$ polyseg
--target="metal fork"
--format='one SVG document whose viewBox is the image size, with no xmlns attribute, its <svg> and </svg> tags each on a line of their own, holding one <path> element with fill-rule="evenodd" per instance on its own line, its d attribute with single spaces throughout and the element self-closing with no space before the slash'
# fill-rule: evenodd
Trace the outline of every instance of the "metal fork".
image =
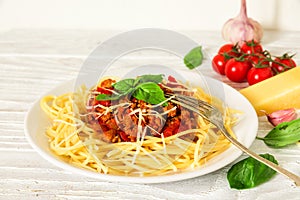
<svg viewBox="0 0 300 200">
<path fill-rule="evenodd" d="M 194 112 L 198 114 L 202 117 L 207 120 L 219 129 L 226 138 L 234 145 L 245 153 L 276 171 L 281 174 L 286 176 L 294 182 L 296 186 L 300 186 L 300 177 L 293 173 L 283 168 L 264 158 L 252 151 L 247 148 L 228 133 L 228 132 L 224 126 L 224 118 L 222 112 L 217 108 L 206 102 L 189 96 L 178 94 L 166 94 L 166 98 L 167 97 L 172 99 L 170 101 Z"/>
</svg>

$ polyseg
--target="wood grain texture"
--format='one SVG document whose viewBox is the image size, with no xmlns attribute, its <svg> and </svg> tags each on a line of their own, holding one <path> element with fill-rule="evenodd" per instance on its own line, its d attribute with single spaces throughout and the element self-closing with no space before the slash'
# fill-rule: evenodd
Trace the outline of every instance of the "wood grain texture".
<svg viewBox="0 0 300 200">
<path fill-rule="evenodd" d="M 12 31 L 0 33 L 0 139 L 0 199 L 81 199 L 143 199 L 150 200 L 173 199 L 250 199 L 297 199 L 300 195 L 300 189 L 294 187 L 290 181 L 279 175 L 267 183 L 253 189 L 240 191 L 230 189 L 226 179 L 226 173 L 230 165 L 210 174 L 188 180 L 170 183 L 154 184 L 133 184 L 106 182 L 77 175 L 56 167 L 44 159 L 32 149 L 24 134 L 24 117 L 31 104 L 43 94 L 58 84 L 76 77 L 85 59 L 98 44 L 117 33 L 110 31 L 93 31 L 93 32 L 74 30 L 12 30 Z M 295 57 L 296 62 L 300 64 L 300 32 L 266 32 L 263 43 L 265 48 L 278 55 L 287 52 L 297 53 Z M 300 146 L 293 145 L 283 149 L 272 149 L 268 147 L 261 141 L 255 141 L 250 148 L 259 154 L 268 152 L 275 155 L 281 165 L 297 174 L 300 174 Z M 219 32 L 182 32 L 203 45 L 208 56 L 207 61 L 217 52 L 218 47 L 224 43 Z M 203 74 L 221 80 L 238 89 L 245 87 L 245 84 L 239 84 L 229 83 L 226 78 L 221 77 L 213 72 L 210 67 L 203 68 Z M 272 128 L 264 118 L 260 118 L 258 135 L 264 135 Z M 170 65 L 175 64 L 170 60 Z M 148 59 L 160 59 L 154 57 Z"/>
</svg>

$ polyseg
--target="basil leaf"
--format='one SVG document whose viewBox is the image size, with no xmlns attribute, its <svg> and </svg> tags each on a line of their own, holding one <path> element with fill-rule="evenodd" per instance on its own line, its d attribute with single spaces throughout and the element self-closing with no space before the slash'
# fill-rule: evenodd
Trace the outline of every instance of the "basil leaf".
<svg viewBox="0 0 300 200">
<path fill-rule="evenodd" d="M 127 93 L 128 91 L 129 90 L 134 87 L 134 85 L 135 79 L 124 79 L 120 81 L 119 81 L 114 84 L 113 85 L 114 89 L 121 93 Z"/>
<path fill-rule="evenodd" d="M 299 141 L 300 139 L 300 118 L 289 122 L 285 122 L 281 123 L 275 127 L 263 138 L 257 138 L 263 140 L 268 146 L 277 147 L 283 147 L 290 144 L 293 144 Z"/>
<path fill-rule="evenodd" d="M 139 85 L 137 87 L 133 94 L 134 97 L 139 100 L 142 100 L 148 103 L 153 104 L 158 104 L 165 100 L 166 100 L 164 94 L 163 90 L 155 83 L 151 82 L 147 82 Z"/>
<path fill-rule="evenodd" d="M 157 75 L 153 75 L 149 74 L 151 75 L 142 75 L 136 78 L 138 79 L 135 80 L 135 84 L 133 85 L 136 85 L 140 83 L 151 82 L 158 83 L 162 82 L 163 78 L 163 75 L 161 74 Z"/>
<path fill-rule="evenodd" d="M 160 103 L 165 100 L 164 94 L 163 90 L 156 84 L 162 82 L 163 78 L 163 77 L 162 73 L 158 75 L 144 75 L 140 76 L 135 79 L 124 79 L 113 84 L 114 89 L 121 94 L 117 95 L 115 95 L 99 94 L 95 99 L 99 101 L 104 100 L 116 100 L 120 98 L 122 96 L 129 94 L 133 92 L 133 96 L 139 100 L 143 100 L 148 103 L 152 104 L 156 104 Z M 167 106 L 167 103 L 164 103 L 163 106 Z"/>
<path fill-rule="evenodd" d="M 193 49 L 189 52 L 188 53 L 184 58 L 184 62 L 186 66 L 190 69 L 193 69 L 197 67 L 202 64 L 203 58 L 202 47 L 200 46 L 198 47 L 197 47 Z"/>
<path fill-rule="evenodd" d="M 96 100 L 99 101 L 114 100 L 115 100 L 119 99 L 121 95 L 110 95 L 104 94 L 100 94 L 96 96 Z"/>
<path fill-rule="evenodd" d="M 229 183 L 231 188 L 239 189 L 243 189 L 252 188 L 270 180 L 276 173 L 276 171 L 275 171 L 264 164 L 258 161 L 251 157 L 249 157 L 243 160 L 242 160 L 231 167 L 227 174 L 227 179 Z M 261 154 L 260 156 L 276 164 L 278 164 L 277 160 L 272 155 L 268 154 Z"/>
</svg>

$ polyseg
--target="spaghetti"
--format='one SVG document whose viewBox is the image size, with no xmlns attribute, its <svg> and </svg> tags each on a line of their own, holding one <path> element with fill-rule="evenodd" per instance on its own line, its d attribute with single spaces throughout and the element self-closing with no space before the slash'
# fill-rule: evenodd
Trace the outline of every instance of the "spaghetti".
<svg viewBox="0 0 300 200">
<path fill-rule="evenodd" d="M 167 129 L 175 124 L 168 125 L 167 121 L 173 120 L 176 116 L 171 112 L 177 109 L 168 105 L 163 107 L 162 103 L 155 105 L 145 104 L 152 112 L 143 110 L 134 106 L 134 101 L 129 101 L 119 100 L 114 104 L 94 104 L 97 93 L 97 87 L 89 90 L 85 87 L 81 87 L 77 92 L 64 94 L 60 96 L 46 96 L 41 99 L 40 105 L 43 110 L 51 120 L 51 126 L 46 130 L 46 134 L 49 138 L 49 147 L 56 154 L 64 158 L 71 163 L 79 167 L 107 174 L 139 176 L 149 176 L 175 173 L 182 170 L 192 169 L 203 165 L 207 161 L 223 152 L 230 146 L 230 142 L 210 123 L 201 117 L 190 114 L 190 118 L 195 118 L 196 126 L 188 126 L 184 123 L 183 128 L 173 129 L 173 134 L 165 134 Z M 114 129 L 102 126 L 98 124 L 99 129 L 94 127 L 97 122 L 110 113 L 120 123 L 126 123 L 118 119 L 117 115 L 125 117 L 126 113 L 119 114 L 126 108 L 130 110 L 131 119 L 136 122 L 135 127 L 130 130 L 136 130 L 136 134 L 124 133 L 127 129 L 119 125 Z M 178 83 L 176 87 L 164 83 L 165 89 L 176 90 L 192 93 L 195 98 L 201 99 L 211 103 L 215 102 L 213 98 L 207 94 L 200 88 L 189 88 L 188 86 Z M 225 118 L 225 126 L 230 133 L 233 134 L 231 127 L 235 124 L 237 119 L 234 116 L 235 111 L 226 108 L 224 112 Z M 149 122 L 149 116 L 155 116 L 156 121 L 166 122 L 159 129 Z M 114 132 L 114 135 L 107 135 L 106 131 Z M 104 81 L 109 79 L 105 79 L 100 82 L 98 86 Z M 162 110 L 156 109 L 154 107 L 160 107 Z M 109 90 L 107 86 L 104 90 Z M 185 111 L 181 108 L 180 112 Z M 92 107 L 100 109 L 91 109 Z"/>
</svg>

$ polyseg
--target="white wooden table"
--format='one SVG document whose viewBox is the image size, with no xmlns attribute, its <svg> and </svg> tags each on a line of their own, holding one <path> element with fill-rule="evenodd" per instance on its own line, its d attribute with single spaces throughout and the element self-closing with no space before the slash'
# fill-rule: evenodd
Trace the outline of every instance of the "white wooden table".
<svg viewBox="0 0 300 200">
<path fill-rule="evenodd" d="M 230 189 L 226 179 L 226 174 L 231 165 L 210 174 L 188 180 L 159 184 L 133 184 L 105 182 L 71 173 L 55 166 L 44 159 L 32 149 L 24 134 L 24 117 L 31 104 L 43 94 L 56 85 L 67 80 L 75 78 L 85 58 L 99 43 L 116 34 L 117 32 L 102 31 L 56 30 L 13 30 L 0 33 L 0 133 L 0 199 L 131 199 L 145 199 L 149 200 L 170 199 L 220 199 L 224 200 L 243 199 L 300 199 L 300 188 L 294 187 L 292 183 L 281 175 L 277 175 L 270 181 L 253 189 L 239 191 Z M 279 55 L 285 52 L 297 53 L 295 59 L 300 65 L 300 32 L 265 32 L 263 46 L 274 54 Z M 256 140 L 250 148 L 259 154 L 268 152 L 275 155 L 280 165 L 300 175 L 300 146 L 293 145 L 283 149 L 271 149 L 262 142 Z M 204 44 L 207 53 L 210 57 L 215 54 L 218 48 L 224 43 L 219 32 L 198 32 L 182 32 L 198 42 Z M 264 118 L 260 118 L 258 135 L 263 135 L 272 128 Z M 208 68 L 204 73 L 215 78 L 226 81 Z M 246 85 L 230 84 L 238 89 Z"/>
</svg>

